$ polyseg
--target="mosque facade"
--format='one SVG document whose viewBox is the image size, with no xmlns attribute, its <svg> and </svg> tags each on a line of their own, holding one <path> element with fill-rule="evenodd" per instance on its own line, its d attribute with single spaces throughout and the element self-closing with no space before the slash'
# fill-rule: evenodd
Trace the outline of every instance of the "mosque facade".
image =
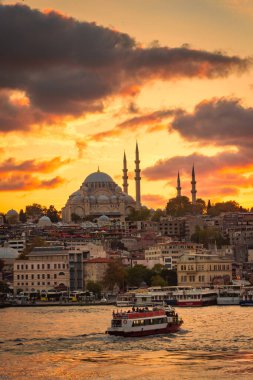
<svg viewBox="0 0 253 380">
<path fill-rule="evenodd" d="M 141 171 L 139 165 L 140 163 L 138 145 L 136 143 L 135 168 L 136 200 L 128 194 L 128 188 L 127 163 L 125 154 L 124 153 L 123 166 L 123 189 L 114 182 L 110 175 L 99 170 L 87 176 L 78 190 L 71 194 L 62 210 L 62 218 L 63 222 L 70 223 L 73 219 L 73 215 L 77 215 L 81 220 L 85 220 L 88 217 L 100 218 L 105 216 L 109 219 L 112 219 L 124 221 L 126 217 L 130 214 L 132 210 L 138 210 L 141 206 L 141 197 L 140 184 L 141 180 L 140 173 Z"/>
</svg>

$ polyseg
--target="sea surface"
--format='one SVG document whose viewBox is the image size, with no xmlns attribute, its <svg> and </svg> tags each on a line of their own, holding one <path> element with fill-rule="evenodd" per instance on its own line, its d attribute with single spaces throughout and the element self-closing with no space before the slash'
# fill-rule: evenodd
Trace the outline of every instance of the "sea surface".
<svg viewBox="0 0 253 380">
<path fill-rule="evenodd" d="M 227 306 L 213 306 L 202 308 L 176 308 L 178 313 L 184 321 L 181 331 L 175 334 L 154 336 L 142 338 L 130 338 L 114 337 L 104 334 L 110 323 L 113 306 L 71 306 L 69 307 L 54 307 L 14 308 L 0 309 L 0 380 L 13 380 L 46 379 L 50 380 L 101 379 L 115 380 L 134 379 L 156 379 L 160 380 L 167 379 L 171 380 L 176 379 L 253 379 L 253 307 Z"/>
</svg>

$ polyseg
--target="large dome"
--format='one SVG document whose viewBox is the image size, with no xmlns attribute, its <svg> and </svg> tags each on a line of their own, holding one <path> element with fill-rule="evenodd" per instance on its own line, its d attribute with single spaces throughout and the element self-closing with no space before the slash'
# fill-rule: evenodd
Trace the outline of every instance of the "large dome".
<svg viewBox="0 0 253 380">
<path fill-rule="evenodd" d="M 107 174 L 103 172 L 97 171 L 87 176 L 84 182 L 84 184 L 93 183 L 103 182 L 106 183 L 113 183 L 113 181 L 111 177 Z"/>
</svg>

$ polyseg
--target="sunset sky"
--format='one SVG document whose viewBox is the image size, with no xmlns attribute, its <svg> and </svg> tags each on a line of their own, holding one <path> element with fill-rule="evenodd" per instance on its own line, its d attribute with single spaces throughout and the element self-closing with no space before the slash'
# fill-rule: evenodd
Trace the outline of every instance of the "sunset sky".
<svg viewBox="0 0 253 380">
<path fill-rule="evenodd" d="M 64 206 L 70 194 L 79 188 L 86 176 L 99 168 L 110 175 L 121 187 L 124 149 L 127 157 L 129 176 L 129 194 L 135 195 L 133 176 L 135 145 L 138 140 L 142 173 L 142 203 L 152 208 L 165 207 L 167 200 L 176 195 L 176 181 L 178 169 L 181 176 L 182 194 L 190 196 L 191 166 L 195 163 L 198 197 L 214 202 L 234 199 L 246 207 L 253 207 L 253 79 L 252 75 L 253 39 L 253 0 L 57 0 L 26 0 L 18 3 L 14 1 L 0 1 L 0 211 L 5 212 L 12 208 L 18 210 L 35 202 L 47 206 L 53 204 L 58 209 Z"/>
</svg>

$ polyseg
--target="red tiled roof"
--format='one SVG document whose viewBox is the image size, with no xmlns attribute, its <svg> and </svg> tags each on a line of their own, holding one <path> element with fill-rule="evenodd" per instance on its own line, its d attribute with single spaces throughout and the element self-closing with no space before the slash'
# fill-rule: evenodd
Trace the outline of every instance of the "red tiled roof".
<svg viewBox="0 0 253 380">
<path fill-rule="evenodd" d="M 112 260 L 107 258 L 92 258 L 94 259 L 89 259 L 91 260 L 86 261 L 86 263 L 108 263 L 112 262 Z"/>
</svg>

